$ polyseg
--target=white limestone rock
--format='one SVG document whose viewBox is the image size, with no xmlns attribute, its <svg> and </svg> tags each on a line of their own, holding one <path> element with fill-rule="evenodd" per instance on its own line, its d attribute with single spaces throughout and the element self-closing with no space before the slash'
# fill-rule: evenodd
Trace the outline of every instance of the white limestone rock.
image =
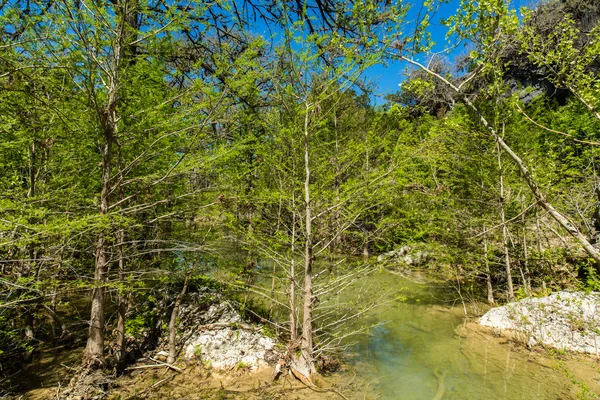
<svg viewBox="0 0 600 400">
<path fill-rule="evenodd" d="M 407 266 L 419 267 L 423 266 L 433 259 L 432 255 L 428 252 L 424 251 L 419 251 L 413 252 L 413 248 L 410 246 L 404 246 L 383 254 L 382 254 L 377 257 L 377 262 L 387 262 L 398 263 L 403 264 Z"/>
<path fill-rule="evenodd" d="M 213 292 L 190 293 L 180 308 L 179 315 L 178 337 L 183 340 L 178 344 L 183 347 L 183 357 L 188 360 L 198 360 L 215 369 L 229 369 L 243 366 L 253 371 L 261 367 L 276 363 L 279 359 L 280 355 L 277 349 L 275 340 L 263 334 L 261 326 L 246 323 L 232 303 L 221 295 Z M 165 336 L 163 347 L 167 345 Z"/>
<path fill-rule="evenodd" d="M 584 353 L 599 354 L 600 346 L 600 293 L 567 292 L 561 291 L 542 298 L 528 298 L 489 310 L 480 320 L 480 324 L 497 329 L 514 331 L 523 336 L 522 340 L 530 345 L 538 344 L 562 350 Z"/>
<path fill-rule="evenodd" d="M 208 363 L 215 369 L 226 369 L 243 366 L 253 370 L 272 364 L 278 360 L 279 356 L 275 350 L 275 342 L 271 338 L 263 336 L 260 332 L 246 330 L 233 326 L 220 329 L 200 332 L 192 336 L 186 343 L 184 358 L 189 359 L 199 358 L 203 362 Z"/>
</svg>

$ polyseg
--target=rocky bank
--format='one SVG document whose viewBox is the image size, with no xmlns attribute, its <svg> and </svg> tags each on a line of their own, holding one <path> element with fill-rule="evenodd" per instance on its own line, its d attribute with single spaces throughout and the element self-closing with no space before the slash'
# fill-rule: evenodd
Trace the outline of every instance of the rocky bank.
<svg viewBox="0 0 600 400">
<path fill-rule="evenodd" d="M 598 355 L 600 344 L 600 293 L 595 292 L 589 293 L 560 291 L 545 297 L 535 298 L 528 298 L 489 310 L 479 321 L 481 325 L 493 328 L 501 334 L 504 329 L 515 333 L 525 342 L 531 346 L 538 344 L 563 351 L 586 353 Z"/>
<path fill-rule="evenodd" d="M 264 326 L 243 321 L 241 316 L 232 303 L 217 293 L 207 291 L 203 293 L 190 293 L 180 308 L 178 318 L 178 348 L 182 349 L 180 356 L 186 361 L 200 361 L 206 366 L 218 370 L 226 370 L 243 367 L 252 370 L 274 364 L 280 359 L 280 353 L 277 349 L 276 340 L 263 333 Z M 168 350 L 168 338 L 166 334 L 161 340 L 155 353 L 155 357 L 164 358 Z"/>
</svg>

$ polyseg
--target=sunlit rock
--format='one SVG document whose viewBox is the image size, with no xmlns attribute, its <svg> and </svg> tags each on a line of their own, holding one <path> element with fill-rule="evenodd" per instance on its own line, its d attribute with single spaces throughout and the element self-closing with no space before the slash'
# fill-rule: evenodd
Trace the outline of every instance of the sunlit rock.
<svg viewBox="0 0 600 400">
<path fill-rule="evenodd" d="M 185 350 L 185 359 L 192 359 L 196 358 L 215 369 L 227 369 L 237 367 L 242 367 L 254 370 L 260 367 L 272 364 L 278 360 L 278 355 L 275 351 L 275 342 L 270 338 L 264 336 L 259 332 L 236 328 L 225 327 L 217 330 L 210 330 L 193 335 L 187 342 Z"/>
<path fill-rule="evenodd" d="M 410 246 L 404 246 L 383 254 L 382 254 L 377 257 L 377 262 L 385 262 L 387 261 L 401 263 L 407 265 L 407 266 L 420 267 L 428 263 L 432 259 L 432 255 L 426 251 L 413 251 L 413 248 Z"/>
<path fill-rule="evenodd" d="M 595 354 L 598 355 L 600 343 L 600 293 L 566 292 L 562 291 L 540 298 L 529 298 L 492 309 L 485 314 L 480 320 L 480 324 L 486 326 L 501 330 L 509 330 L 517 333 L 526 344 L 531 345 L 539 344 L 561 350 Z"/>
<path fill-rule="evenodd" d="M 202 363 L 207 367 L 219 370 L 227 370 L 235 368 L 246 368 L 254 371 L 261 367 L 275 364 L 279 359 L 280 355 L 276 347 L 276 341 L 263 333 L 263 326 L 256 324 L 251 324 L 243 319 L 232 303 L 219 294 L 212 292 L 190 293 L 180 308 L 178 318 L 179 322 L 178 331 L 178 347 L 182 348 L 183 358 L 189 361 L 197 361 Z M 167 336 L 162 339 L 159 349 L 167 348 Z"/>
</svg>

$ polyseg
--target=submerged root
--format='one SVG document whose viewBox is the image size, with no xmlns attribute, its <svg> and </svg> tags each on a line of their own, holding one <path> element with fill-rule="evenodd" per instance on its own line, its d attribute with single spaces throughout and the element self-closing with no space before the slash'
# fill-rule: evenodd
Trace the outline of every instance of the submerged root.
<svg viewBox="0 0 600 400">
<path fill-rule="evenodd" d="M 440 372 L 439 370 L 434 370 L 433 372 L 436 377 L 437 377 L 438 381 L 438 388 L 436 394 L 433 399 L 434 400 L 441 400 L 443 397 L 446 391 L 445 380 L 447 374 L 444 370 L 444 372 Z"/>
</svg>

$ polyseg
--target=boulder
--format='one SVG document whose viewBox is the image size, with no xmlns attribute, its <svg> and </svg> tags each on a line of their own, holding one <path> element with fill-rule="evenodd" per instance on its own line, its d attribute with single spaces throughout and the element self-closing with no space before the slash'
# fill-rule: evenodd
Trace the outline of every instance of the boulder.
<svg viewBox="0 0 600 400">
<path fill-rule="evenodd" d="M 216 369 L 247 368 L 253 370 L 276 363 L 280 356 L 275 348 L 275 341 L 257 332 L 238 327 L 224 327 L 219 329 L 212 329 L 192 335 L 186 342 L 185 353 L 184 357 L 189 360 L 196 358 Z"/>
<path fill-rule="evenodd" d="M 261 325 L 246 323 L 232 303 L 221 295 L 213 292 L 203 293 L 190 293 L 180 307 L 178 331 L 179 345 L 183 350 L 183 358 L 189 361 L 197 360 L 214 369 L 220 369 L 247 368 L 253 371 L 260 367 L 275 364 L 281 356 L 276 347 L 277 341 L 265 335 Z M 168 345 L 168 338 L 164 337 L 159 345 L 157 356 L 164 352 Z"/>
<path fill-rule="evenodd" d="M 560 350 L 594 354 L 599 355 L 600 337 L 600 293 L 567 292 L 562 290 L 545 297 L 535 298 L 528 298 L 489 310 L 478 322 L 482 325 L 491 327 L 500 331 L 505 330 L 517 332 L 528 345 L 539 344 Z"/>
<path fill-rule="evenodd" d="M 377 257 L 377 262 L 394 262 L 404 264 L 408 266 L 419 267 L 425 265 L 432 258 L 430 253 L 425 251 L 417 251 L 413 252 L 413 247 L 406 245 L 408 246 L 403 246 L 386 253 L 382 254 Z"/>
</svg>

